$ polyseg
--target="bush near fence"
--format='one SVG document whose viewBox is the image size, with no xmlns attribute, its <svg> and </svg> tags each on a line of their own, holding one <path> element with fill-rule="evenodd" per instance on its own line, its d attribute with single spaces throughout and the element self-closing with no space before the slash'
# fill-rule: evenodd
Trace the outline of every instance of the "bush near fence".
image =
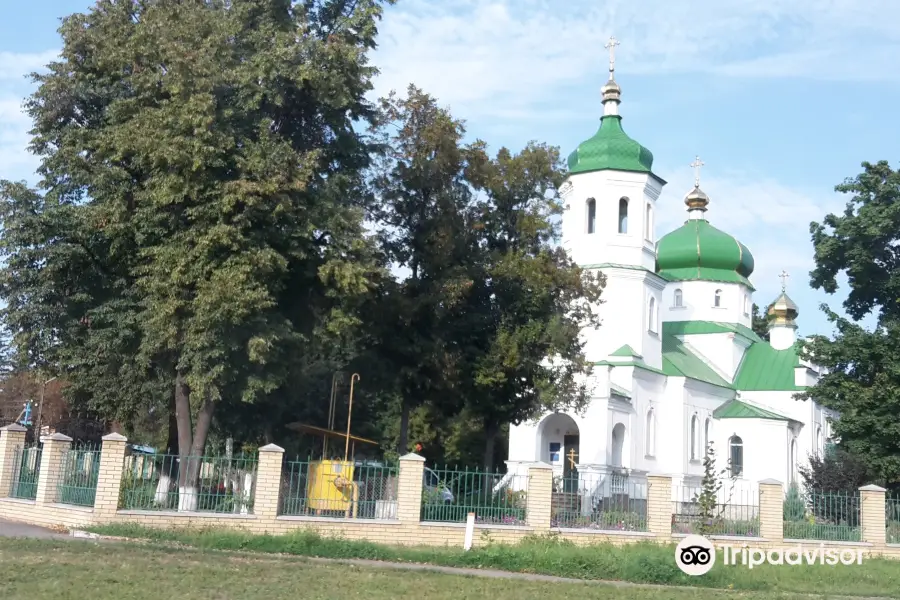
<svg viewBox="0 0 900 600">
<path fill-rule="evenodd" d="M 632 479 L 627 476 L 615 473 L 605 474 L 577 473 L 573 476 L 558 477 L 554 479 L 551 503 L 551 527 L 563 529 L 591 529 L 613 531 L 647 531 L 647 494 L 648 490 L 646 480 Z"/>
<path fill-rule="evenodd" d="M 787 539 L 801 539 L 831 541 L 858 541 L 862 540 L 861 521 L 861 498 L 859 493 L 853 494 L 812 490 L 802 493 L 790 487 L 785 498 L 784 509 L 783 536 Z"/>
<path fill-rule="evenodd" d="M 34 500 L 36 496 L 40 472 L 42 449 L 39 444 L 30 446 L 21 446 L 14 449 L 13 471 L 9 493 L 10 497 L 21 499 Z"/>
<path fill-rule="evenodd" d="M 85 445 L 85 446 L 72 448 L 65 453 L 57 493 L 57 499 L 58 503 L 92 507 L 94 504 L 99 476 L 100 456 L 100 446 Z"/>
<path fill-rule="evenodd" d="M 719 481 L 720 486 L 717 496 L 715 506 L 710 515 L 702 515 L 700 501 L 701 487 L 697 486 L 672 486 L 676 500 L 673 501 L 672 534 L 699 534 L 705 530 L 711 535 L 746 537 L 758 537 L 760 533 L 758 491 L 752 488 L 747 488 L 729 479 Z"/>
<path fill-rule="evenodd" d="M 896 544 L 900 544 L 900 494 L 895 496 L 886 498 L 886 539 L 887 543 Z"/>
<path fill-rule="evenodd" d="M 507 474 L 491 471 L 443 468 L 439 469 L 425 469 L 423 481 L 421 520 L 429 522 L 465 522 L 469 513 L 474 513 L 477 524 L 526 525 L 527 476 L 513 473 Z"/>
</svg>

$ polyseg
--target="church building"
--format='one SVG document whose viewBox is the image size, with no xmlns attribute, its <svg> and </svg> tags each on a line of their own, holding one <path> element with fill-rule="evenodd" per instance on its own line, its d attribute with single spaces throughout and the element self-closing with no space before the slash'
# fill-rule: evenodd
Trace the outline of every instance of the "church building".
<svg viewBox="0 0 900 600">
<path fill-rule="evenodd" d="M 696 488 L 703 476 L 706 448 L 712 442 L 719 468 L 751 490 L 764 479 L 799 483 L 799 468 L 810 454 L 822 453 L 830 434 L 827 411 L 813 402 L 794 400 L 794 395 L 816 382 L 823 370 L 800 357 L 796 334 L 798 308 L 783 290 L 769 307 L 769 342 L 751 330 L 754 259 L 750 249 L 707 219 L 707 206 L 713 201 L 700 187 L 698 158 L 695 185 L 684 197 L 685 223 L 657 239 L 654 218 L 665 181 L 653 171 L 653 154 L 625 133 L 619 111 L 621 90 L 615 79 L 611 40 L 610 80 L 602 87 L 603 113 L 599 130 L 568 156 L 569 177 L 560 192 L 567 207 L 562 224 L 564 246 L 581 268 L 602 272 L 607 279 L 599 312 L 603 325 L 585 331 L 586 353 L 593 366 L 589 382 L 590 402 L 584 413 L 555 412 L 510 428 L 508 472 L 525 473 L 529 465 L 541 462 L 553 465 L 555 477 L 590 479 L 607 488 L 617 481 L 645 479 L 649 473 L 673 476 L 673 486 Z"/>
</svg>

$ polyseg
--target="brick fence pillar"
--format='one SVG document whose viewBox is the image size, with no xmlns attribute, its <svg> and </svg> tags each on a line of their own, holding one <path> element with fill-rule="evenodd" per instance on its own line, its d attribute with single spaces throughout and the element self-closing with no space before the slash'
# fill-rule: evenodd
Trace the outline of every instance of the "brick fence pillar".
<svg viewBox="0 0 900 600">
<path fill-rule="evenodd" d="M 260 448 L 258 452 L 259 460 L 257 470 L 253 513 L 262 520 L 275 522 L 279 510 L 284 452 L 283 448 L 274 444 L 269 444 Z"/>
<path fill-rule="evenodd" d="M 108 523 L 114 520 L 118 509 L 122 483 L 127 442 L 127 437 L 117 433 L 112 433 L 103 437 L 101 451 L 97 485 L 94 506 L 94 521 L 100 523 Z"/>
<path fill-rule="evenodd" d="M 26 428 L 18 424 L 14 423 L 0 428 L 0 498 L 8 497 L 10 492 L 13 478 L 16 472 L 17 467 L 16 462 L 19 457 L 16 454 L 16 448 L 24 448 L 26 436 Z"/>
<path fill-rule="evenodd" d="M 760 527 L 759 536 L 772 542 L 781 543 L 784 538 L 784 490 L 782 482 L 772 479 L 766 479 L 759 482 L 759 517 Z"/>
<path fill-rule="evenodd" d="M 883 547 L 886 543 L 886 490 L 876 485 L 868 485 L 859 488 L 860 494 L 860 520 L 862 537 L 861 541 L 870 543 L 878 547 Z"/>
<path fill-rule="evenodd" d="M 672 477 L 665 475 L 648 475 L 647 511 L 648 531 L 654 534 L 661 541 L 671 541 L 672 531 L 673 504 L 672 499 Z"/>
<path fill-rule="evenodd" d="M 43 444 L 36 494 L 36 504 L 52 504 L 58 502 L 58 485 L 62 475 L 64 457 L 71 447 L 72 438 L 60 433 L 54 433 L 46 438 Z"/>
<path fill-rule="evenodd" d="M 410 452 L 399 459 L 399 469 L 397 519 L 404 523 L 418 524 L 421 519 L 423 482 L 425 458 Z"/>
<path fill-rule="evenodd" d="M 528 467 L 528 476 L 526 502 L 526 523 L 537 530 L 547 531 L 551 528 L 552 510 L 552 466 L 545 463 L 538 463 Z"/>
</svg>

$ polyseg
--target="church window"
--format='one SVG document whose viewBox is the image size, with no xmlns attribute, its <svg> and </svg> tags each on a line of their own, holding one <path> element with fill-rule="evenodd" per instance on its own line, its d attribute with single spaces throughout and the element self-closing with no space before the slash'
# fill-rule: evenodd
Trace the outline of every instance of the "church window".
<svg viewBox="0 0 900 600">
<path fill-rule="evenodd" d="M 743 310 L 744 316 L 749 316 L 750 311 L 750 307 L 749 296 L 745 294 L 743 300 Z"/>
<path fill-rule="evenodd" d="M 731 477 L 740 477 L 743 473 L 743 452 L 742 439 L 738 436 L 734 434 L 729 441 L 729 458 Z"/>
<path fill-rule="evenodd" d="M 656 303 L 655 298 L 651 297 L 649 301 L 648 318 L 649 321 L 648 326 L 648 330 L 652 333 L 657 333 L 657 314 Z"/>
<path fill-rule="evenodd" d="M 818 456 L 821 454 L 822 444 L 822 430 L 821 426 L 817 425 L 816 429 L 815 440 L 815 446 L 814 450 L 816 455 Z"/>
<path fill-rule="evenodd" d="M 587 201 L 587 233 L 591 234 L 595 233 L 596 229 L 596 200 L 593 198 L 589 198 Z"/>
<path fill-rule="evenodd" d="M 698 450 L 699 443 L 698 434 L 699 436 L 698 427 L 698 418 L 695 414 L 691 419 L 690 434 L 690 442 L 691 446 L 690 451 L 690 456 L 691 460 L 697 460 L 699 455 Z"/>
<path fill-rule="evenodd" d="M 674 292 L 674 307 L 679 308 L 683 307 L 683 294 L 681 289 L 676 289 Z"/>
<path fill-rule="evenodd" d="M 796 482 L 797 451 L 797 443 L 795 438 L 791 442 L 790 450 L 789 479 L 791 483 Z"/>
<path fill-rule="evenodd" d="M 623 234 L 627 234 L 628 224 L 628 206 L 629 200 L 625 196 L 619 199 L 618 218 L 618 233 Z"/>
<path fill-rule="evenodd" d="M 655 413 L 652 408 L 647 412 L 646 425 L 646 456 L 655 456 L 656 426 Z"/>
<path fill-rule="evenodd" d="M 714 297 L 714 307 L 718 307 L 717 308 L 722 306 L 722 290 L 718 288 L 715 292 Z"/>
<path fill-rule="evenodd" d="M 550 442 L 549 445 L 549 458 L 551 463 L 556 463 L 560 462 L 560 455 L 561 443 L 557 442 Z"/>
<path fill-rule="evenodd" d="M 704 431 L 704 447 L 706 454 L 709 450 L 710 440 L 710 435 L 711 421 L 708 417 L 705 422 Z"/>
<path fill-rule="evenodd" d="M 652 242 L 653 240 L 653 211 L 652 206 L 649 202 L 646 206 L 646 211 L 645 236 L 646 240 Z"/>
</svg>

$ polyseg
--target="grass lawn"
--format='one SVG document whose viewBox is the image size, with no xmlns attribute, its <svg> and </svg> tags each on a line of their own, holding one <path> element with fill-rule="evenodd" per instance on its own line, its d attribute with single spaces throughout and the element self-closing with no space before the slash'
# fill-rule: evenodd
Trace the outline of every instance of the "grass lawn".
<svg viewBox="0 0 900 600">
<path fill-rule="evenodd" d="M 306 600 L 341 600 L 355 598 L 385 600 L 402 598 L 462 600 L 488 598 L 492 600 L 593 600 L 654 600 L 662 597 L 668 600 L 706 600 L 731 599 L 764 600 L 772 598 L 811 598 L 804 594 L 783 594 L 768 592 L 730 592 L 718 590 L 657 589 L 603 585 L 519 581 L 359 567 L 313 564 L 298 558 L 157 547 L 146 545 L 68 541 L 17 540 L 0 538 L 0 596 L 5 600 L 158 600 L 162 598 L 184 600 L 241 600 L 302 598 Z"/>
<path fill-rule="evenodd" d="M 258 535 L 232 530 L 159 530 L 130 525 L 110 525 L 93 529 L 109 535 L 148 539 L 160 543 L 176 543 L 207 550 L 226 550 L 345 559 L 355 558 L 399 562 L 411 562 L 454 567 L 484 568 L 588 580 L 609 580 L 677 586 L 691 586 L 752 592 L 810 594 L 833 594 L 837 596 L 896 597 L 900 589 L 900 561 L 865 557 L 861 565 L 826 565 L 778 566 L 765 565 L 751 569 L 741 566 L 727 566 L 718 561 L 712 571 L 701 577 L 688 577 L 677 568 L 674 558 L 674 546 L 663 546 L 651 543 L 616 546 L 606 544 L 578 547 L 557 537 L 533 537 L 516 545 L 491 543 L 468 552 L 449 547 L 397 547 L 321 536 L 312 531 L 302 530 L 279 536 Z"/>
</svg>

